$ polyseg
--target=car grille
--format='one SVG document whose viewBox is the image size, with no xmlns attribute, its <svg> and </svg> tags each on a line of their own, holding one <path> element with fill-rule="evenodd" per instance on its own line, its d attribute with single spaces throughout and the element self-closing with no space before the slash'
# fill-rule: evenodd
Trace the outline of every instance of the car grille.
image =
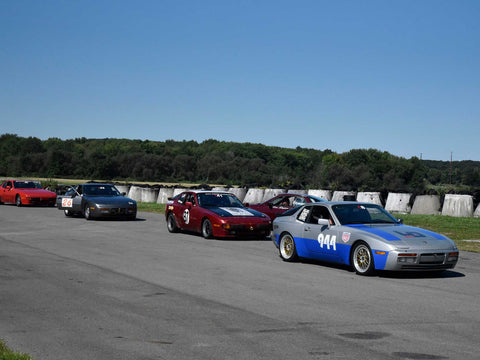
<svg viewBox="0 0 480 360">
<path fill-rule="evenodd" d="M 445 262 L 445 258 L 446 254 L 444 253 L 431 253 L 429 254 L 422 254 L 420 255 L 419 264 L 442 264 Z"/>
<path fill-rule="evenodd" d="M 110 214 L 114 215 L 117 214 L 123 215 L 126 214 L 126 209 L 124 208 L 111 208 L 110 210 Z"/>
</svg>

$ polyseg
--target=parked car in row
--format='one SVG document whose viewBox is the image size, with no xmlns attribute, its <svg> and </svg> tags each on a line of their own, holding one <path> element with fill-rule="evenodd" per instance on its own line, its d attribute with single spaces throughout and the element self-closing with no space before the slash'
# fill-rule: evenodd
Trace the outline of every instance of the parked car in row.
<svg viewBox="0 0 480 360">
<path fill-rule="evenodd" d="M 0 186 L 0 204 L 7 203 L 16 204 L 17 206 L 28 205 L 43 205 L 54 206 L 56 201 L 56 193 L 45 189 L 41 186 L 40 182 L 31 180 L 5 180 Z"/>
<path fill-rule="evenodd" d="M 136 201 L 121 194 L 115 186 L 111 184 L 101 183 L 84 183 L 71 188 L 63 195 L 59 195 L 56 202 L 59 210 L 63 210 L 66 216 L 70 216 L 79 215 L 83 216 L 88 220 L 93 218 L 110 217 L 119 217 L 131 220 L 135 220 L 137 215 L 137 205 Z"/>
<path fill-rule="evenodd" d="M 258 211 L 252 209 L 246 208 L 238 198 L 232 193 L 217 191 L 192 190 L 183 192 L 175 197 L 170 199 L 166 205 L 165 216 L 169 232 L 176 232 L 182 230 L 186 230 L 201 233 L 204 238 L 243 237 L 247 236 L 249 237 L 264 238 L 271 232 L 271 219 L 266 215 Z"/>
<path fill-rule="evenodd" d="M 266 214 L 273 220 L 279 215 L 290 209 L 308 203 L 323 202 L 327 200 L 314 196 L 305 194 L 289 193 L 282 193 L 270 199 L 258 204 L 244 204 L 248 207 Z"/>
<path fill-rule="evenodd" d="M 379 205 L 369 203 L 351 202 L 324 202 L 304 205 L 293 209 L 276 218 L 273 223 L 273 242 L 279 250 L 280 257 L 285 261 L 295 261 L 301 258 L 315 259 L 352 266 L 356 273 L 367 276 L 378 270 L 409 271 L 442 270 L 454 268 L 458 260 L 459 253 L 455 242 L 443 235 L 419 228 L 405 225 L 390 214 Z"/>
</svg>

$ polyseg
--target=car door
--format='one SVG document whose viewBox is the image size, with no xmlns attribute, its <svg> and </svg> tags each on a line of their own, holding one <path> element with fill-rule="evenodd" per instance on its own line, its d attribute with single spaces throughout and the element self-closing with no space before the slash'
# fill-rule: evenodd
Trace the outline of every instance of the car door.
<svg viewBox="0 0 480 360">
<path fill-rule="evenodd" d="M 339 233 L 328 208 L 320 205 L 310 206 L 310 211 L 306 219 L 304 227 L 304 236 L 306 247 L 312 257 L 323 260 L 334 261 L 339 259 L 338 245 L 339 237 Z"/>
<path fill-rule="evenodd" d="M 15 192 L 13 188 L 13 184 L 12 181 L 8 181 L 3 185 L 2 189 L 2 193 L 1 197 L 3 202 L 9 203 L 13 203 L 15 200 L 14 201 L 14 196 Z"/>
<path fill-rule="evenodd" d="M 174 212 L 177 222 L 178 226 L 182 229 L 189 229 L 191 228 L 190 221 L 190 211 L 189 206 L 187 203 L 187 198 L 189 198 L 189 192 L 184 192 L 178 197 Z"/>
</svg>

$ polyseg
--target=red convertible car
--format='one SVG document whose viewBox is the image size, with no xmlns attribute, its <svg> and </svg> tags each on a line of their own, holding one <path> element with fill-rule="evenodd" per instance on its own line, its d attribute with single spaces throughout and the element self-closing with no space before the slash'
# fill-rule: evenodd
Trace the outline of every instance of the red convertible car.
<svg viewBox="0 0 480 360">
<path fill-rule="evenodd" d="M 169 232 L 176 232 L 180 230 L 187 230 L 201 233 L 204 238 L 211 238 L 216 237 L 220 238 L 233 237 L 256 237 L 264 239 L 271 231 L 271 221 L 268 216 L 255 210 L 246 208 L 234 194 L 226 192 L 210 191 L 186 191 L 170 199 L 166 206 L 165 216 Z"/>
<path fill-rule="evenodd" d="M 308 203 L 323 202 L 327 200 L 312 195 L 291 193 L 282 193 L 262 203 L 258 204 L 244 204 L 250 208 L 256 210 L 268 215 L 272 221 L 279 215 L 292 208 Z"/>
<path fill-rule="evenodd" d="M 10 203 L 18 205 L 16 206 L 29 205 L 43 205 L 54 206 L 56 202 L 56 193 L 54 192 L 43 189 L 41 185 L 38 181 L 22 180 L 6 180 L 0 187 L 0 203 Z"/>
</svg>

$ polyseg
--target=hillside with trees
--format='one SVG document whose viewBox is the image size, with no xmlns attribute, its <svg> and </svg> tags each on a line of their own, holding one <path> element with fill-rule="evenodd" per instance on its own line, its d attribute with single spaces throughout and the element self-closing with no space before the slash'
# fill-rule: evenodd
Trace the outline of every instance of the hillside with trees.
<svg viewBox="0 0 480 360">
<path fill-rule="evenodd" d="M 339 154 L 327 149 L 321 150 L 298 147 L 294 149 L 268 146 L 260 144 L 227 142 L 210 139 L 199 143 L 195 141 L 160 141 L 117 139 L 93 139 L 79 138 L 68 140 L 53 138 L 44 141 L 34 137 L 20 137 L 14 134 L 2 134 L 0 138 L 0 177 L 78 178 L 133 182 L 183 182 L 251 186 L 309 188 L 360 191 L 382 191 L 427 193 L 440 188 L 473 193 L 480 187 L 480 161 L 461 161 L 449 162 L 422 160 L 415 157 L 407 159 L 374 149 L 356 149 Z"/>
</svg>

